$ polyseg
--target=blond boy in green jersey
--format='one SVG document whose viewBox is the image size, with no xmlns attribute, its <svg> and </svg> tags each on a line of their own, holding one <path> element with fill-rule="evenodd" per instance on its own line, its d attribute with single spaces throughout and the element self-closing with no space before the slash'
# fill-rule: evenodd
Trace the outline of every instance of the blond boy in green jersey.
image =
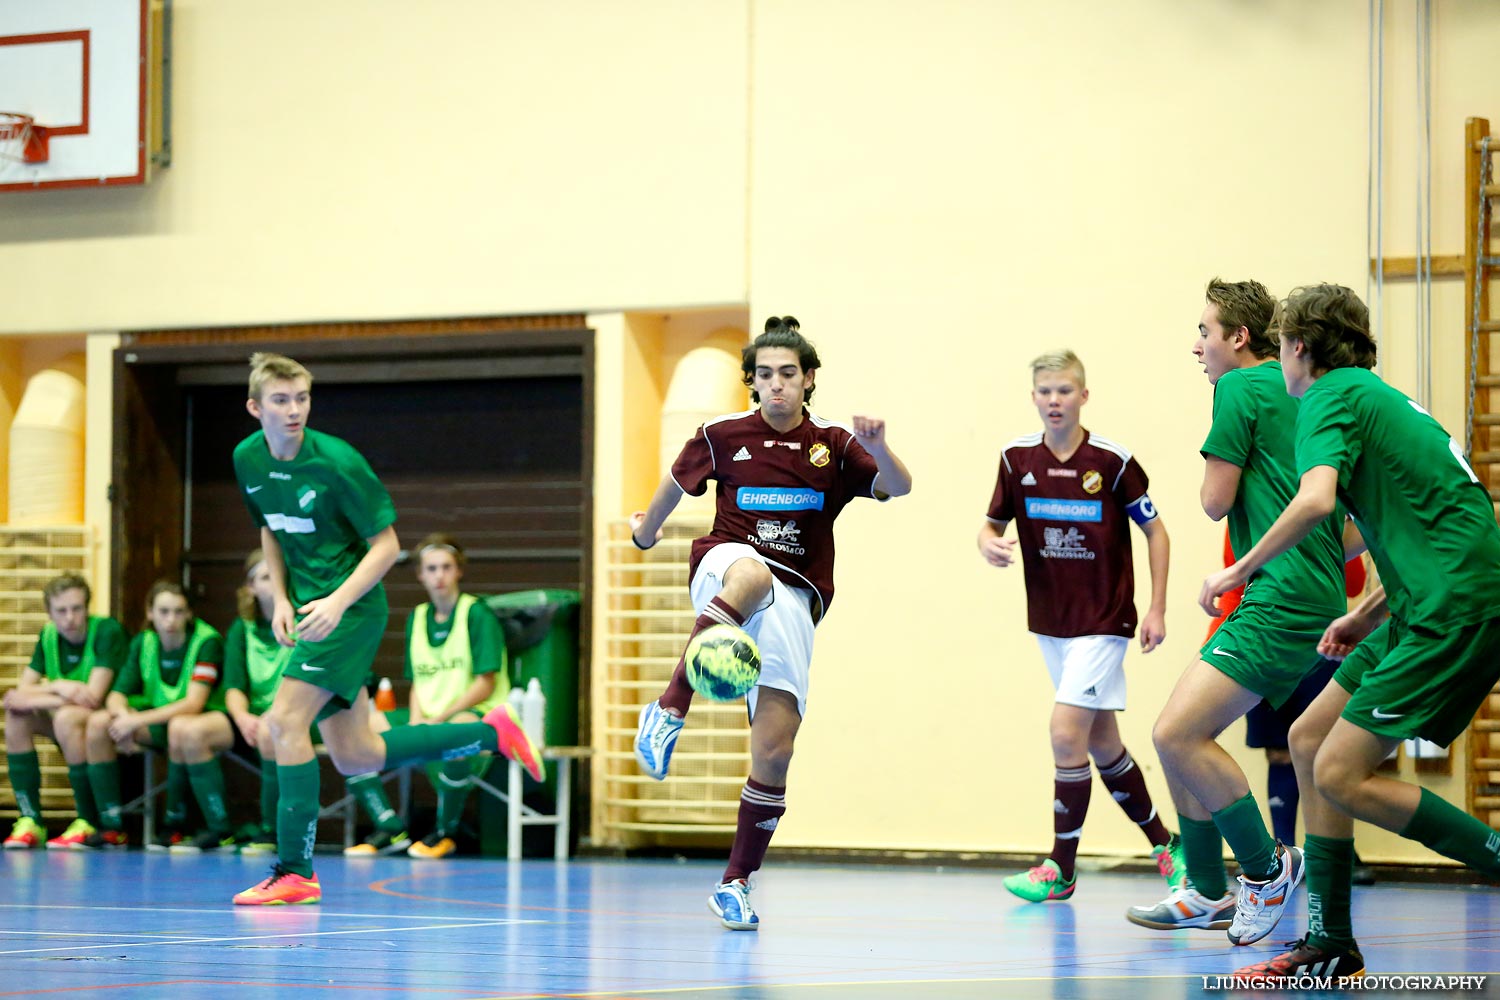
<svg viewBox="0 0 1500 1000">
<path fill-rule="evenodd" d="M 247 409 L 262 427 L 237 446 L 232 460 L 243 498 L 260 534 L 275 596 L 271 626 L 278 643 L 294 648 L 274 701 L 263 719 L 270 729 L 278 770 L 278 862 L 265 880 L 234 897 L 236 905 L 318 903 L 322 893 L 311 862 L 318 813 L 319 773 L 309 729 L 316 721 L 336 768 L 347 776 L 430 759 L 456 759 L 486 751 L 502 753 L 521 762 L 535 778 L 542 775 L 541 757 L 506 705 L 490 712 L 481 723 L 399 727 L 378 735 L 369 727 L 369 699 L 364 686 L 389 615 L 382 579 L 400 553 L 394 505 L 364 458 L 345 441 L 307 428 L 313 376 L 302 365 L 281 355 L 258 353 L 251 357 Z"/>
</svg>

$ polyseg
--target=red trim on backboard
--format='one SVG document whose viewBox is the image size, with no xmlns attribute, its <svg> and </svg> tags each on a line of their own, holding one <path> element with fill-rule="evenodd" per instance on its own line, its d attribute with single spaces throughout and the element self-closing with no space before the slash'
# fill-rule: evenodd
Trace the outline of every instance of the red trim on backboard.
<svg viewBox="0 0 1500 1000">
<path fill-rule="evenodd" d="M 90 107 L 90 32 L 86 30 L 44 33 L 26 35 L 0 36 L 0 45 L 20 45 L 51 44 L 63 42 L 80 42 L 82 46 L 82 71 L 81 122 L 70 125 L 58 125 L 40 121 L 36 124 L 47 126 L 52 136 L 60 136 L 88 134 Z"/>
<path fill-rule="evenodd" d="M 140 0 L 139 43 L 140 47 L 138 96 L 139 104 L 138 127 L 138 149 L 136 182 L 145 183 L 148 151 L 147 118 L 147 87 L 149 71 L 148 61 L 150 50 L 148 35 L 148 0 Z"/>
<path fill-rule="evenodd" d="M 19 182 L 0 184 L 0 191 L 113 186 L 144 183 L 146 179 L 147 145 L 147 86 L 149 71 L 148 0 L 139 0 L 138 152 L 135 175 L 33 182 Z M 7 36 L 0 40 L 0 44 L 18 44 L 22 42 L 82 40 L 84 47 L 84 119 L 78 126 L 65 126 L 51 129 L 52 137 L 87 133 L 90 109 L 91 59 L 89 30 L 19 36 Z"/>
</svg>

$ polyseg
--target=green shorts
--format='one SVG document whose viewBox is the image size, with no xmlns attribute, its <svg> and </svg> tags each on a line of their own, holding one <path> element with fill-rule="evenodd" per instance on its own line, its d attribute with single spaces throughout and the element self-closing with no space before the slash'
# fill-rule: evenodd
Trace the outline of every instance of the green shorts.
<svg viewBox="0 0 1500 1000">
<path fill-rule="evenodd" d="M 1256 602 L 1242 602 L 1200 648 L 1200 659 L 1243 687 L 1279 707 L 1289 699 L 1302 681 L 1321 662 L 1316 647 L 1334 615 L 1297 609 L 1278 608 Z"/>
<path fill-rule="evenodd" d="M 376 608 L 366 609 L 357 604 L 348 609 L 333 632 L 319 642 L 298 641 L 283 674 L 331 692 L 333 696 L 318 715 L 320 720 L 352 706 L 370 673 L 377 650 L 386 629 L 388 617 L 385 601 L 381 601 Z"/>
<path fill-rule="evenodd" d="M 1360 643 L 1335 673 L 1334 680 L 1352 695 L 1341 716 L 1360 728 L 1386 739 L 1422 738 L 1445 747 L 1464 732 L 1500 677 L 1500 618 L 1446 628 L 1441 634 L 1390 618 Z"/>
</svg>

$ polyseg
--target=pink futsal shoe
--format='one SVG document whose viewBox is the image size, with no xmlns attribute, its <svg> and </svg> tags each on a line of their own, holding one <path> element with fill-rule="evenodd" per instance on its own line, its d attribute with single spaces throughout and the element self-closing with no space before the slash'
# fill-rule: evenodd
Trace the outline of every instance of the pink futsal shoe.
<svg viewBox="0 0 1500 1000">
<path fill-rule="evenodd" d="M 494 728 L 497 734 L 500 752 L 505 756 L 520 763 L 531 777 L 539 782 L 545 779 L 545 767 L 538 749 L 519 723 L 514 710 L 507 702 L 502 702 L 483 717 L 484 722 Z"/>
</svg>

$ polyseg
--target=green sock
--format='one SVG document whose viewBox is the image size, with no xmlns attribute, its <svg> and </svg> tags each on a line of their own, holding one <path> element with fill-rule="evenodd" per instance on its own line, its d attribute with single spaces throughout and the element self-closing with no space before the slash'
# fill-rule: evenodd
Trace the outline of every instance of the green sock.
<svg viewBox="0 0 1500 1000">
<path fill-rule="evenodd" d="M 1211 900 L 1218 900 L 1226 894 L 1227 888 L 1223 855 L 1223 839 L 1218 827 L 1212 820 L 1200 821 L 1179 815 L 1180 832 L 1186 863 L 1188 880 L 1195 890 Z"/>
<path fill-rule="evenodd" d="M 1271 837 L 1253 793 L 1247 793 L 1243 798 L 1212 814 L 1215 823 L 1233 852 L 1247 879 L 1258 882 L 1272 879 L 1279 870 L 1275 842 Z"/>
<path fill-rule="evenodd" d="M 348 790 L 355 796 L 367 814 L 381 831 L 395 833 L 403 831 L 404 825 L 401 819 L 394 810 L 389 800 L 379 774 L 374 772 L 349 778 L 346 782 Z"/>
<path fill-rule="evenodd" d="M 117 760 L 101 763 L 87 764 L 90 783 L 100 818 L 99 828 L 120 831 L 122 827 L 119 767 Z"/>
<path fill-rule="evenodd" d="M 381 734 L 386 750 L 385 768 L 389 769 L 410 763 L 439 759 L 450 760 L 473 756 L 485 751 L 498 752 L 498 735 L 493 727 L 483 722 L 474 722 L 395 727 Z"/>
<path fill-rule="evenodd" d="M 10 782 L 12 786 L 20 815 L 41 823 L 40 798 L 41 777 L 37 752 L 33 751 L 19 753 L 7 753 L 7 759 Z"/>
<path fill-rule="evenodd" d="M 1350 950 L 1355 944 L 1352 929 L 1351 903 L 1354 842 L 1352 838 L 1327 838 L 1310 834 L 1305 837 L 1304 850 L 1308 904 L 1309 944 L 1330 950 Z"/>
<path fill-rule="evenodd" d="M 261 830 L 270 836 L 275 834 L 277 821 L 278 789 L 278 769 L 274 758 L 261 758 Z"/>
<path fill-rule="evenodd" d="M 187 800 L 191 787 L 190 766 L 181 762 L 169 762 L 167 777 L 167 797 L 163 823 L 166 828 L 171 831 L 181 832 L 187 826 Z"/>
<path fill-rule="evenodd" d="M 1437 852 L 1493 879 L 1500 878 L 1500 836 L 1491 828 L 1426 789 L 1422 789 L 1417 811 L 1399 835 L 1419 842 Z"/>
<path fill-rule="evenodd" d="M 78 817 L 97 829 L 100 820 L 92 789 L 89 781 L 87 764 L 69 764 L 68 769 L 68 778 L 74 797 Z"/>
<path fill-rule="evenodd" d="M 312 859 L 319 809 L 320 777 L 319 763 L 316 758 L 302 765 L 278 765 L 279 806 L 277 816 L 277 836 L 279 860 L 283 867 L 305 878 L 310 878 L 313 873 Z"/>
<path fill-rule="evenodd" d="M 471 768 L 469 760 L 456 760 L 443 764 L 434 783 L 438 799 L 436 832 L 448 837 L 457 830 L 471 787 Z"/>
<path fill-rule="evenodd" d="M 217 757 L 205 762 L 185 766 L 195 798 L 203 814 L 208 831 L 219 834 L 226 834 L 230 828 L 225 797 L 225 784 L 221 764 Z"/>
</svg>

